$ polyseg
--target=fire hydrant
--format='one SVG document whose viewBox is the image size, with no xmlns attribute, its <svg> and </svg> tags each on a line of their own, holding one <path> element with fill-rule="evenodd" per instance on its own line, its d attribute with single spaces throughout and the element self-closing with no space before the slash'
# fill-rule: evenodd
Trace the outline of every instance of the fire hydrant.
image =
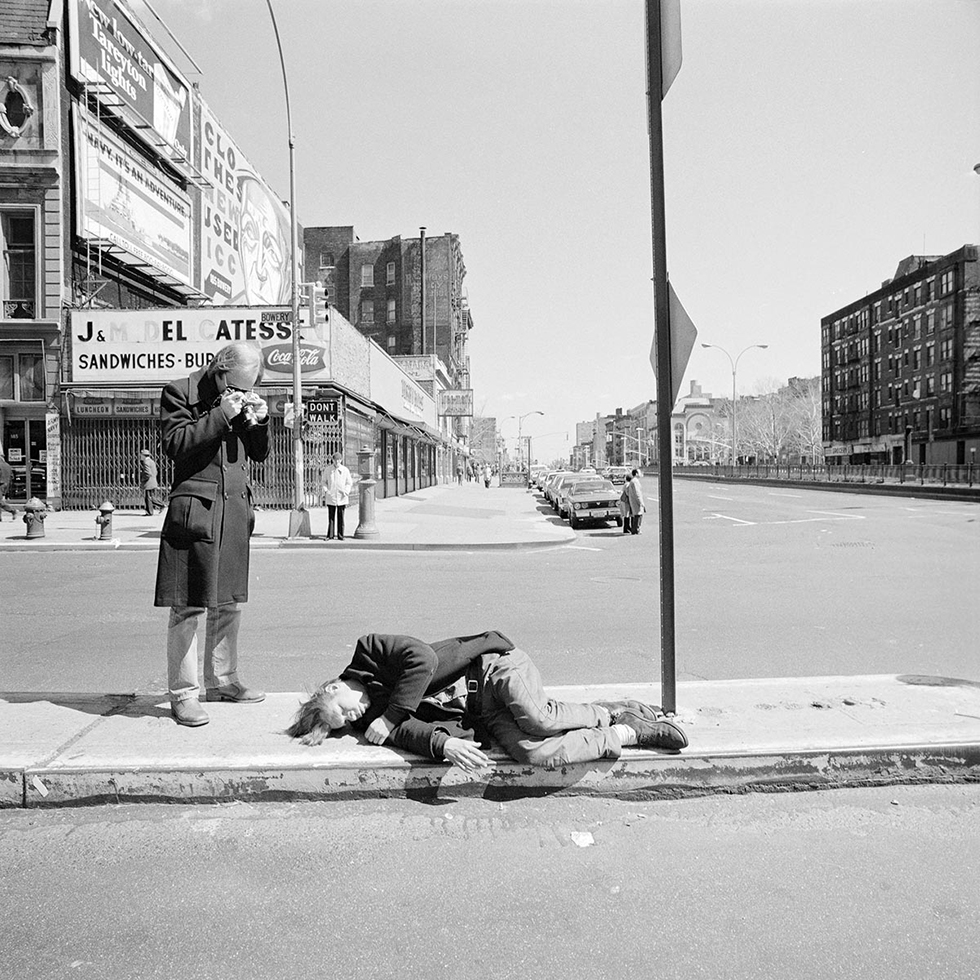
<svg viewBox="0 0 980 980">
<path fill-rule="evenodd" d="M 98 540 L 112 540 L 112 518 L 114 507 L 111 502 L 105 501 L 99 508 L 100 513 L 95 519 L 96 524 L 101 528 Z"/>
<path fill-rule="evenodd" d="M 23 517 L 27 530 L 26 537 L 30 539 L 44 537 L 45 535 L 43 523 L 48 514 L 45 502 L 34 496 L 25 505 L 25 512 Z"/>
</svg>

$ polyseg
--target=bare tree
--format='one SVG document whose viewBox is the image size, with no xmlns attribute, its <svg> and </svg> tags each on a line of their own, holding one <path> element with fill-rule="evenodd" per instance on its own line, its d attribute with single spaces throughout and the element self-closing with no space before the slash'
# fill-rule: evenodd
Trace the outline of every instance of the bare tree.
<svg viewBox="0 0 980 980">
<path fill-rule="evenodd" d="M 756 394 L 738 400 L 738 435 L 740 452 L 755 455 L 765 460 L 777 460 L 788 457 L 805 458 L 812 462 L 822 462 L 821 394 L 819 377 L 804 379 L 793 378 L 790 384 L 782 384 L 778 379 L 768 378 L 759 382 Z"/>
</svg>

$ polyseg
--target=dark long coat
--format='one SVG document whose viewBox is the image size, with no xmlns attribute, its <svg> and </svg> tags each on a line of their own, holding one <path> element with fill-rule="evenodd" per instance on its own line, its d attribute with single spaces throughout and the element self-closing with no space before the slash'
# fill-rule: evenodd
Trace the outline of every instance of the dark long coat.
<svg viewBox="0 0 980 980">
<path fill-rule="evenodd" d="M 175 465 L 169 505 L 162 532 L 155 592 L 155 606 L 212 606 L 248 600 L 249 538 L 255 525 L 247 459 L 263 461 L 269 453 L 268 420 L 249 428 L 240 414 L 229 423 L 217 402 L 219 395 L 213 378 L 203 369 L 188 378 L 165 386 L 161 399 L 162 444 L 165 452 Z"/>
</svg>

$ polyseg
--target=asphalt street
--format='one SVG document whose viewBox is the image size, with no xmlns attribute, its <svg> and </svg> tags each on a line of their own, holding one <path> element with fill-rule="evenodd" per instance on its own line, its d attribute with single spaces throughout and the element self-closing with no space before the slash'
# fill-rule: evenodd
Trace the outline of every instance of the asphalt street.
<svg viewBox="0 0 980 980">
<path fill-rule="evenodd" d="M 977 679 L 975 601 L 980 580 L 980 506 L 973 504 L 677 481 L 675 492 L 677 628 L 677 673 L 679 680 L 831 674 L 902 673 L 941 674 Z M 303 690 L 342 666 L 358 635 L 372 631 L 396 631 L 431 638 L 497 627 L 534 654 L 549 684 L 659 680 L 659 589 L 655 481 L 646 480 L 650 511 L 638 538 L 624 535 L 613 525 L 581 530 L 571 545 L 545 550 L 469 552 L 390 552 L 259 550 L 252 554 L 251 596 L 242 623 L 243 674 L 250 683 L 271 690 Z M 2 555 L 0 576 L 4 613 L 1 689 L 25 691 L 155 692 L 165 690 L 164 641 L 167 611 L 151 607 L 155 553 L 35 553 Z M 542 520 L 558 520 L 543 503 Z"/>
<path fill-rule="evenodd" d="M 560 798 L 502 803 L 464 797 L 427 805 L 412 800 L 203 806 L 126 806 L 0 813 L 0 978 L 130 980 L 326 976 L 360 980 L 394 977 L 524 980 L 671 976 L 691 980 L 835 980 L 969 980 L 975 976 L 980 943 L 980 913 L 976 885 L 980 871 L 980 785 L 855 789 L 814 794 L 756 795 L 655 803 Z"/>
</svg>

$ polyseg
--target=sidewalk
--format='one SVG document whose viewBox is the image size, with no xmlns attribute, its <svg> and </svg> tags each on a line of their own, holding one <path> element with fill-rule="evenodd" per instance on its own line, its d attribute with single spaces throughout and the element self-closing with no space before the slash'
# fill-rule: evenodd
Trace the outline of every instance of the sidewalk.
<svg viewBox="0 0 980 980">
<path fill-rule="evenodd" d="M 523 489 L 490 487 L 474 483 L 442 484 L 397 497 L 376 500 L 375 521 L 378 538 L 362 540 L 353 537 L 358 525 L 358 508 L 350 507 L 346 514 L 347 535 L 344 541 L 326 540 L 327 508 L 310 509 L 312 539 L 288 539 L 289 510 L 257 510 L 251 548 L 344 548 L 364 550 L 474 549 L 528 548 L 559 545 L 574 541 L 576 534 L 565 523 L 550 519 L 538 509 L 540 497 Z M 148 518 L 141 510 L 118 510 L 114 513 L 111 540 L 99 541 L 100 527 L 96 523 L 97 511 L 54 511 L 44 521 L 44 538 L 27 539 L 22 515 L 9 524 L 7 518 L 0 523 L 0 551 L 158 550 L 163 514 Z"/>
<path fill-rule="evenodd" d="M 640 799 L 780 789 L 807 789 L 928 782 L 980 781 L 980 682 L 932 677 L 879 675 L 679 683 L 677 716 L 691 743 L 680 755 L 626 748 L 621 758 L 549 771 L 520 765 L 495 752 L 491 770 L 474 778 L 451 766 L 343 737 L 306 749 L 282 735 L 303 695 L 275 692 L 258 705 L 207 704 L 212 723 L 200 729 L 179 728 L 171 719 L 166 695 L 0 693 L 0 808 L 70 805 L 136 801 L 203 802 L 405 796 L 449 799 L 462 794 L 496 798 L 564 793 Z M 523 490 L 464 485 L 435 487 L 376 503 L 377 540 L 286 540 L 287 511 L 260 512 L 254 548 L 480 549 L 556 546 L 576 540 L 576 534 L 539 507 L 538 497 Z M 44 538 L 26 542 L 23 526 L 0 524 L 0 551 L 157 549 L 162 518 L 122 512 L 114 517 L 114 541 L 96 541 L 95 513 L 57 512 L 47 518 Z M 575 701 L 630 697 L 661 704 L 659 685 L 633 684 L 550 688 L 553 697 Z M 311 511 L 314 533 L 324 534 L 326 511 Z"/>
<path fill-rule="evenodd" d="M 980 780 L 980 683 L 939 678 L 885 675 L 679 683 L 678 717 L 692 744 L 680 754 L 625 748 L 620 759 L 568 766 L 552 771 L 520 765 L 493 751 L 491 769 L 476 777 L 444 764 L 361 742 L 349 735 L 330 739 L 317 748 L 304 747 L 282 735 L 303 695 L 296 693 L 271 694 L 259 705 L 206 704 L 212 723 L 196 730 L 174 725 L 165 695 L 0 694 L 0 807 L 30 807 L 125 802 L 225 802 L 235 800 L 378 798 L 396 796 L 451 799 L 464 794 L 498 799 L 558 793 L 644 799 L 741 792 Z M 636 698 L 659 702 L 656 685 L 606 685 L 590 687 L 553 687 L 548 693 L 565 700 Z"/>
</svg>

